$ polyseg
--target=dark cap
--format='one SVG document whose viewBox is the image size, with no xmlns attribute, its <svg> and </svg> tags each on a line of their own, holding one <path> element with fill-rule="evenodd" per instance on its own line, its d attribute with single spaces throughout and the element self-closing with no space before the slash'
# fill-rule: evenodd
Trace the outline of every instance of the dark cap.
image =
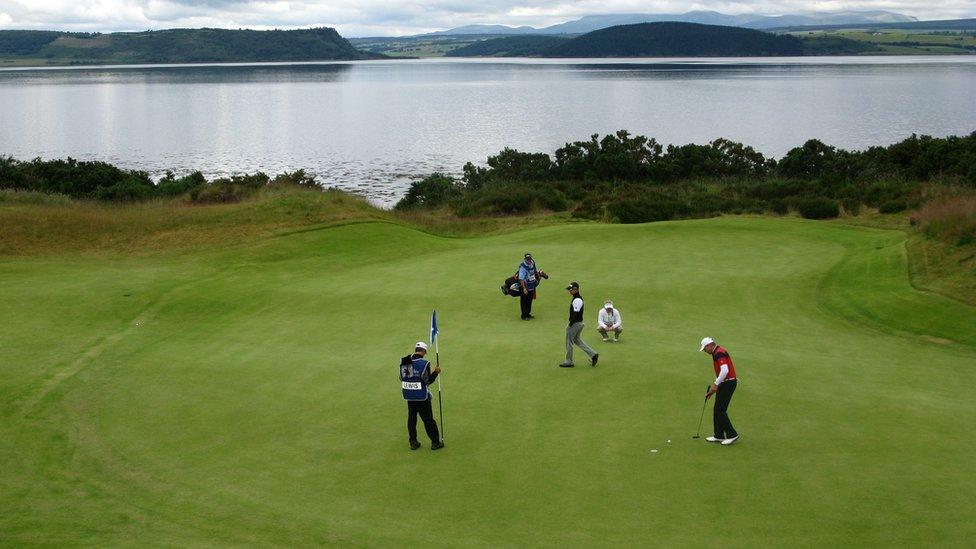
<svg viewBox="0 0 976 549">
<path fill-rule="evenodd" d="M 572 281 L 566 288 L 566 290 L 574 289 L 579 289 L 579 285 L 578 282 Z"/>
<path fill-rule="evenodd" d="M 524 254 L 524 258 L 528 259 L 532 259 L 532 254 L 527 252 Z"/>
</svg>

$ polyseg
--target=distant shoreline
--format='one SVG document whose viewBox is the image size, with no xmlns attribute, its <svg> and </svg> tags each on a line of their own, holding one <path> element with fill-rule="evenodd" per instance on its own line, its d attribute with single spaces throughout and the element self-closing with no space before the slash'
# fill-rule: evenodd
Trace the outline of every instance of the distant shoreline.
<svg viewBox="0 0 976 549">
<path fill-rule="evenodd" d="M 370 64 L 415 62 L 424 63 L 506 63 L 529 64 L 564 64 L 571 61 L 577 64 L 698 64 L 704 65 L 719 64 L 738 64 L 731 61 L 747 62 L 754 64 L 783 65 L 801 65 L 834 64 L 829 60 L 857 60 L 867 64 L 891 64 L 903 59 L 932 63 L 953 63 L 965 60 L 976 63 L 976 54 L 875 54 L 853 55 L 755 56 L 721 57 L 714 56 L 692 57 L 541 57 L 393 57 L 382 59 L 299 61 L 268 61 L 173 63 L 122 63 L 78 64 L 48 64 L 42 65 L 20 64 L 10 64 L 0 61 L 0 72 L 11 72 L 33 70 L 66 70 L 166 68 L 233 67 L 273 67 Z"/>
</svg>

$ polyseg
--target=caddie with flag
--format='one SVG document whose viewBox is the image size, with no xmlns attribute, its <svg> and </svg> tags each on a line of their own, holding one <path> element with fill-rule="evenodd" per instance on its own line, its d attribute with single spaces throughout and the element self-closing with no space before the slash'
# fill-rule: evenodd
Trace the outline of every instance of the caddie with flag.
<svg viewBox="0 0 976 549">
<path fill-rule="evenodd" d="M 414 450 L 418 449 L 421 445 L 417 438 L 417 416 L 419 415 L 424 424 L 425 430 L 431 441 L 431 450 L 437 450 L 444 447 L 432 410 L 431 397 L 428 386 L 436 380 L 441 371 L 439 366 L 431 368 L 431 364 L 425 357 L 428 349 L 427 344 L 421 341 L 415 344 L 415 349 L 413 354 L 402 357 L 399 367 L 403 398 L 408 402 L 408 419 L 407 424 L 410 448 Z"/>
</svg>

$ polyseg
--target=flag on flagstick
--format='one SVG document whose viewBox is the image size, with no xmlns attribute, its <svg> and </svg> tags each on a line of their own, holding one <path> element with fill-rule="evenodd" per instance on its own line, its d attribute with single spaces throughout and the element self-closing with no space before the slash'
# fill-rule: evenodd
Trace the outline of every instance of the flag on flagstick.
<svg viewBox="0 0 976 549">
<path fill-rule="evenodd" d="M 437 318 L 437 314 L 435 309 L 432 314 L 430 332 L 430 341 L 432 345 L 435 344 L 436 338 L 438 333 Z"/>
<path fill-rule="evenodd" d="M 430 339 L 431 343 L 435 348 L 436 365 L 439 367 L 439 340 L 437 336 L 439 332 L 437 322 L 437 314 L 435 309 L 432 313 L 430 331 Z M 438 376 L 438 399 L 440 422 L 440 431 L 442 442 L 444 438 L 444 425 L 442 399 L 442 376 Z"/>
</svg>

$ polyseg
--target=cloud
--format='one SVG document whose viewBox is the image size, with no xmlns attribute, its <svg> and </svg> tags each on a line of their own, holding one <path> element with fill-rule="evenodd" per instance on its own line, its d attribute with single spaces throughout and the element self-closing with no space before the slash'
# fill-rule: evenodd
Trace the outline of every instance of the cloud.
<svg viewBox="0 0 976 549">
<path fill-rule="evenodd" d="M 608 13 L 681 13 L 692 10 L 713 10 L 733 14 L 750 13 L 777 14 L 835 10 L 889 10 L 915 16 L 921 19 L 976 17 L 976 4 L 971 0 L 770 0 L 698 0 L 690 3 L 682 0 L 485 0 L 474 2 L 467 0 L 62 0 L 0 0 L 0 28 L 51 29 L 85 31 L 114 31 L 206 26 L 229 28 L 286 28 L 333 26 L 346 36 L 410 34 L 480 23 L 545 26 L 591 14 Z"/>
</svg>

